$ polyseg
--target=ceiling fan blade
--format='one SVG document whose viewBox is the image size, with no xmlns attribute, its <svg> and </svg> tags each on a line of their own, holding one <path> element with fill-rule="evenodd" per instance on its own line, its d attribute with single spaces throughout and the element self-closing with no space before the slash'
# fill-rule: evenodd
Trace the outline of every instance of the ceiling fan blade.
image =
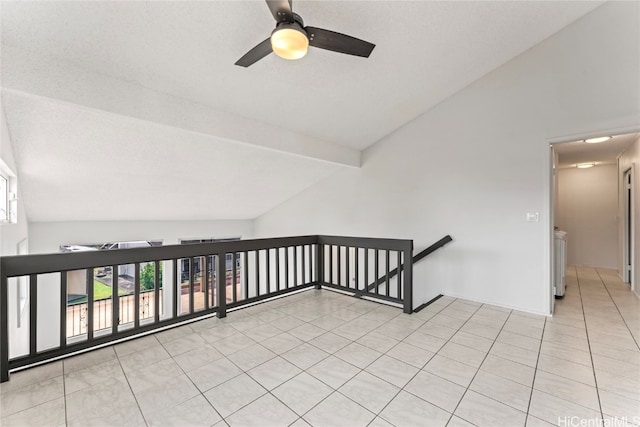
<svg viewBox="0 0 640 427">
<path fill-rule="evenodd" d="M 363 57 L 369 57 L 375 45 L 371 43 L 343 34 L 324 29 L 313 27 L 305 27 L 309 40 L 309 45 L 316 47 L 341 53 Z"/>
<path fill-rule="evenodd" d="M 234 64 L 243 67 L 248 67 L 266 56 L 272 52 L 271 39 L 267 38 L 249 51 Z"/>
<path fill-rule="evenodd" d="M 285 22 L 292 22 L 294 21 L 292 9 L 292 0 L 265 0 L 274 18 L 278 23 Z"/>
</svg>

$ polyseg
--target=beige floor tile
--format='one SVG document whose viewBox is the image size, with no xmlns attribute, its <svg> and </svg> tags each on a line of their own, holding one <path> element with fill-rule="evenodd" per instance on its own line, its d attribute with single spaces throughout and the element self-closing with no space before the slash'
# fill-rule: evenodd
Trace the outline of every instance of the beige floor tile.
<svg viewBox="0 0 640 427">
<path fill-rule="evenodd" d="M 491 349 L 489 354 L 496 356 L 534 368 L 537 366 L 538 351 L 531 351 L 523 348 L 497 341 Z"/>
<path fill-rule="evenodd" d="M 613 393 L 632 399 L 636 400 L 640 402 L 640 380 L 627 376 L 621 376 L 609 373 L 610 372 L 596 370 L 596 376 L 598 388 Z"/>
<path fill-rule="evenodd" d="M 533 385 L 535 369 L 531 367 L 499 357 L 489 354 L 483 363 L 480 369 L 530 387 Z"/>
<path fill-rule="evenodd" d="M 370 348 L 357 343 L 358 342 L 353 342 L 336 352 L 334 355 L 335 356 L 353 365 L 362 369 L 369 365 L 383 354 Z"/>
<path fill-rule="evenodd" d="M 364 370 L 398 387 L 404 387 L 419 370 L 418 368 L 393 358 L 383 355 Z"/>
<path fill-rule="evenodd" d="M 481 427 L 485 426 L 489 427 L 500 426 L 525 426 L 526 413 L 479 394 L 469 389 L 455 411 L 455 415 L 467 420 L 477 426 Z"/>
<path fill-rule="evenodd" d="M 428 372 L 420 371 L 404 388 L 404 390 L 451 413 L 453 412 L 465 392 L 465 388 Z"/>
<path fill-rule="evenodd" d="M 396 395 L 401 389 L 369 373 L 362 371 L 341 387 L 338 391 L 357 403 L 374 413 L 379 413 Z"/>
<path fill-rule="evenodd" d="M 274 389 L 271 393 L 300 416 L 302 416 L 334 391 L 332 388 L 305 372 L 303 372 Z"/>
<path fill-rule="evenodd" d="M 425 366 L 423 370 L 431 373 L 464 387 L 468 387 L 476 373 L 478 369 L 439 355 L 435 355 Z"/>
<path fill-rule="evenodd" d="M 247 372 L 252 378 L 268 390 L 271 390 L 281 384 L 297 375 L 301 370 L 283 358 L 281 357 L 276 357 Z"/>
<path fill-rule="evenodd" d="M 477 368 L 481 365 L 486 356 L 485 352 L 477 350 L 451 342 L 448 342 L 437 354 Z"/>
<path fill-rule="evenodd" d="M 600 409 L 598 398 L 598 394 L 596 388 L 588 385 L 542 371 L 538 371 L 535 378 L 534 389 L 539 390 L 548 394 L 564 399 L 591 409 L 598 412 Z"/>
<path fill-rule="evenodd" d="M 577 419 L 600 419 L 600 412 L 585 407 L 534 389 L 532 395 L 531 402 L 529 410 L 529 414 L 557 426 L 560 420 L 565 420 L 567 426 L 573 416 Z"/>
<path fill-rule="evenodd" d="M 314 426 L 357 427 L 362 427 L 366 426 L 375 418 L 375 414 L 369 411 L 343 395 L 339 393 L 335 392 L 311 410 L 303 417 L 305 421 Z"/>
<path fill-rule="evenodd" d="M 418 368 L 422 368 L 434 355 L 434 353 L 409 344 L 401 342 L 386 353 L 386 355 L 395 358 Z"/>
<path fill-rule="evenodd" d="M 474 391 L 485 396 L 493 399 L 526 413 L 527 412 L 531 393 L 531 388 L 504 378 L 480 370 L 475 377 L 469 388 Z"/>
<path fill-rule="evenodd" d="M 204 396 L 221 416 L 226 418 L 238 410 L 267 393 L 265 389 L 246 374 L 243 373 L 230 380 L 215 387 L 204 393 Z"/>
<path fill-rule="evenodd" d="M 553 374 L 576 381 L 592 386 L 596 386 L 593 369 L 587 366 L 543 354 L 539 354 L 538 369 L 545 372 Z"/>
<path fill-rule="evenodd" d="M 266 426 L 279 427 L 286 427 L 298 419 L 298 416 L 292 411 L 270 394 L 266 394 L 225 419 L 229 426 L 233 427 L 237 426 L 248 427 L 262 427 Z"/>
<path fill-rule="evenodd" d="M 187 374 L 201 392 L 205 392 L 208 390 L 241 374 L 242 372 L 239 368 L 226 358 L 221 358 L 201 367 L 187 373 Z"/>
<path fill-rule="evenodd" d="M 164 410 L 160 410 L 149 415 L 145 415 L 148 425 L 162 427 L 212 426 L 222 420 L 220 416 L 202 395 L 198 395 L 186 401 L 170 408 Z"/>
<path fill-rule="evenodd" d="M 0 418 L 0 425 L 7 427 L 42 426 L 59 426 L 65 424 L 65 402 L 63 397 L 58 398 L 6 416 L 2 410 L 2 418 Z"/>
<path fill-rule="evenodd" d="M 0 408 L 2 408 L 2 418 L 41 404 L 64 397 L 63 380 L 63 376 L 57 376 L 47 380 L 26 385 L 21 388 L 0 394 Z"/>
<path fill-rule="evenodd" d="M 307 370 L 308 373 L 333 388 L 337 389 L 360 372 L 360 369 L 340 359 L 333 356 L 330 356 Z"/>
<path fill-rule="evenodd" d="M 450 418 L 451 414 L 411 394 L 402 390 L 380 414 L 380 417 L 394 426 L 411 427 L 424 427 L 427 419 L 429 427 L 434 427 L 445 426 Z"/>
</svg>

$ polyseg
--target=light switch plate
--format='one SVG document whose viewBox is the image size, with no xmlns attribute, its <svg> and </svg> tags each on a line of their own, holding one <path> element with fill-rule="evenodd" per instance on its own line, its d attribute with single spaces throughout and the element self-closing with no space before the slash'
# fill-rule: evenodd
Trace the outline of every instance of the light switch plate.
<svg viewBox="0 0 640 427">
<path fill-rule="evenodd" d="M 526 214 L 526 218 L 528 222 L 539 222 L 539 212 L 529 212 Z"/>
</svg>

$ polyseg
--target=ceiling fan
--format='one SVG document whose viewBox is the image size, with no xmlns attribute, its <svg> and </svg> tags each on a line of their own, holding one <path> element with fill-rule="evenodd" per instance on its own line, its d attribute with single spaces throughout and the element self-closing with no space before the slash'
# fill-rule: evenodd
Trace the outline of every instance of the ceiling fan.
<svg viewBox="0 0 640 427">
<path fill-rule="evenodd" d="M 369 57 L 375 45 L 365 41 L 343 34 L 324 29 L 309 26 L 305 27 L 302 18 L 292 11 L 292 0 L 266 0 L 267 5 L 276 21 L 276 26 L 270 37 L 260 43 L 249 51 L 234 64 L 239 66 L 248 67 L 273 52 L 284 59 L 299 59 L 306 55 L 309 46 L 351 55 L 363 57 Z"/>
</svg>

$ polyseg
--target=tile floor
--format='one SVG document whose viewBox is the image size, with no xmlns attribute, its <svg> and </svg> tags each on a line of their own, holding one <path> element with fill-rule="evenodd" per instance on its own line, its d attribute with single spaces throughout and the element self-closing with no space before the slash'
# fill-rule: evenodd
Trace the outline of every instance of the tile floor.
<svg viewBox="0 0 640 427">
<path fill-rule="evenodd" d="M 123 425 L 142 426 L 372 426 L 451 426 L 640 425 L 640 302 L 612 271 L 571 267 L 566 297 L 557 303 L 552 319 L 444 296 L 422 312 L 409 316 L 396 309 L 326 291 L 309 291 L 232 313 L 224 320 L 213 318 L 17 373 L 0 386 L 0 425 L 61 426 Z"/>
</svg>

